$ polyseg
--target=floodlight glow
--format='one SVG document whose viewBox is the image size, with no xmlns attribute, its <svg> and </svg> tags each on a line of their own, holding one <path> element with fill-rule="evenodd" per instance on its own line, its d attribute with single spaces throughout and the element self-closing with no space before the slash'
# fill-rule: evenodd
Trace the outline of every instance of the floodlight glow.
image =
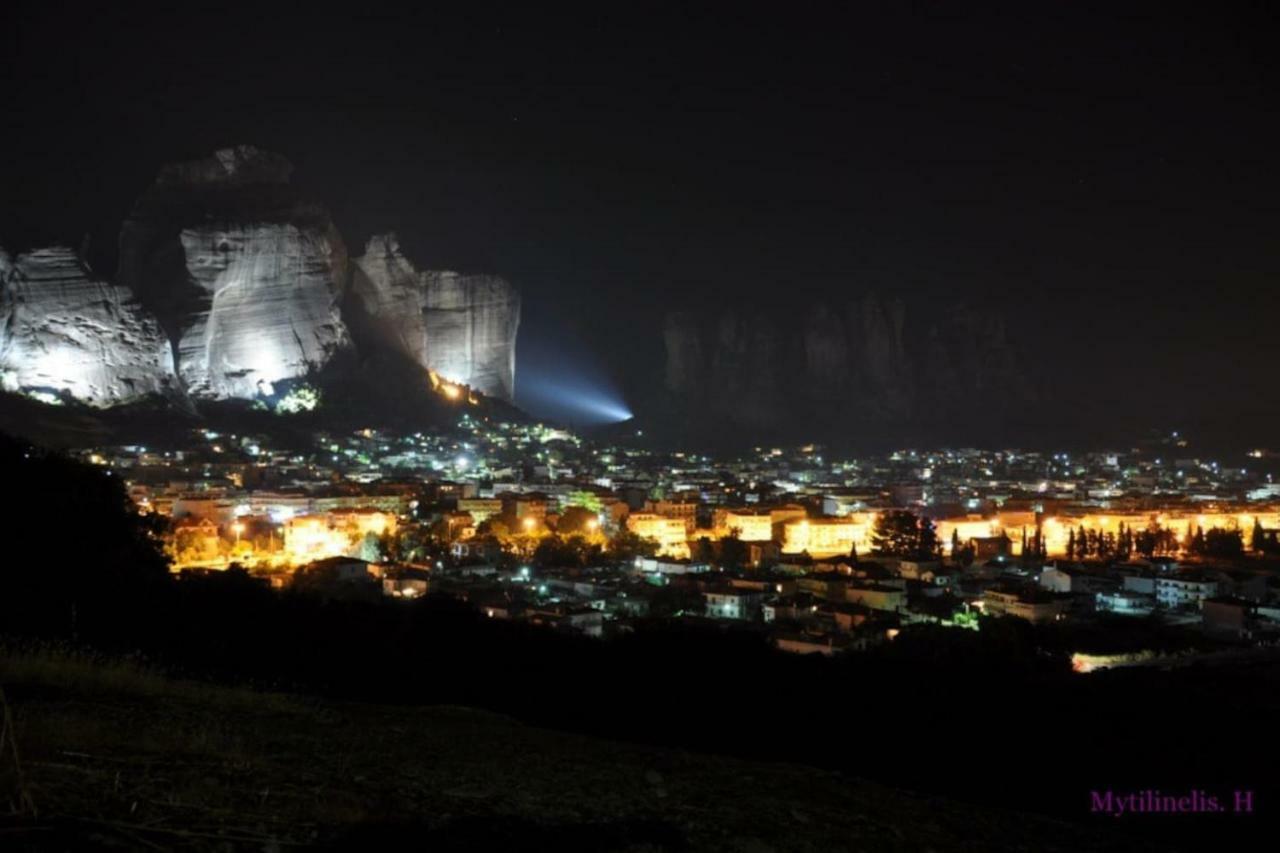
<svg viewBox="0 0 1280 853">
<path fill-rule="evenodd" d="M 522 409 L 539 418 L 576 427 L 600 426 L 631 420 L 633 416 L 616 382 L 597 352 L 571 329 L 564 327 L 554 318 L 547 317 L 522 327 L 520 356 L 515 389 L 515 403 Z"/>
<path fill-rule="evenodd" d="M 520 405 L 533 413 L 574 424 L 597 425 L 620 423 L 631 420 L 634 416 L 619 394 L 604 383 L 591 381 L 582 376 L 558 375 L 554 377 L 538 376 L 524 379 L 519 389 Z"/>
</svg>

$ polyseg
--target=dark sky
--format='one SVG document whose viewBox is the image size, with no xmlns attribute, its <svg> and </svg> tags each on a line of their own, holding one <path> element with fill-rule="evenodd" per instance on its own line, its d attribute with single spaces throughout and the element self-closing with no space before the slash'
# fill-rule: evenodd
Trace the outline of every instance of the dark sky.
<svg viewBox="0 0 1280 853">
<path fill-rule="evenodd" d="M 345 16 L 310 5 L 20 3 L 8 5 L 0 37 L 4 97 L 0 166 L 0 243 L 19 245 L 91 234 L 109 249 L 121 217 L 161 164 L 245 141 L 282 152 L 298 166 L 296 178 L 325 202 L 355 249 L 371 231 L 395 228 L 423 263 L 504 273 L 527 295 L 520 370 L 541 371 L 568 347 L 581 362 L 601 359 L 594 375 L 625 387 L 661 363 L 656 318 L 666 306 L 736 300 L 764 304 L 779 293 L 835 299 L 866 290 L 997 306 L 1006 312 L 1042 383 L 1110 406 L 1137 425 L 1145 416 L 1280 423 L 1274 327 L 1280 300 L 1280 116 L 1272 20 L 1267 5 L 1203 4 L 1193 13 L 1168 4 L 853 4 L 853 11 L 808 14 L 806 4 L 779 4 L 758 18 L 734 8 L 660 15 L 648 9 L 530 13 L 464 3 L 466 12 L 379 12 L 376 3 L 348 4 Z"/>
</svg>

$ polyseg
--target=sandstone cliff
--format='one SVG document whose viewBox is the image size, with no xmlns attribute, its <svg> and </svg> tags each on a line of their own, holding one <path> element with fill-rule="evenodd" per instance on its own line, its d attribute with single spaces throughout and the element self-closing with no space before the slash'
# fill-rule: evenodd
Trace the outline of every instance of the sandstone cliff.
<svg viewBox="0 0 1280 853">
<path fill-rule="evenodd" d="M 402 254 L 394 237 L 376 237 L 354 265 L 327 211 L 290 184 L 292 166 L 283 157 L 248 146 L 219 150 L 209 157 L 163 167 L 123 224 L 119 241 L 119 267 L 115 284 L 96 278 L 70 249 L 43 248 L 14 259 L 0 250 L 0 375 L 4 390 L 64 394 L 103 407 L 159 393 L 185 401 L 272 398 L 283 381 L 329 378 L 340 396 L 359 385 L 362 405 L 374 408 L 378 392 L 394 407 L 428 386 L 424 371 L 429 370 L 509 403 L 514 397 L 516 337 L 520 318 L 519 292 L 498 276 L 419 270 Z"/>
<path fill-rule="evenodd" d="M 168 393 L 173 388 L 173 362 L 169 344 L 155 318 L 140 306 L 128 290 L 95 277 L 72 249 L 60 247 L 38 249 L 14 258 L 0 250 L 0 383 L 5 391 L 67 395 L 98 407 L 132 402 L 148 395 Z"/>
<path fill-rule="evenodd" d="M 515 371 L 515 345 L 520 317 L 520 294 L 500 276 L 467 275 L 446 271 L 420 271 L 404 256 L 394 235 L 372 237 L 363 255 L 356 259 L 351 291 L 366 319 L 363 324 L 352 323 L 353 329 L 362 325 L 371 331 L 358 337 L 371 338 L 374 345 L 389 346 L 421 365 L 452 381 L 466 384 L 485 394 L 510 402 L 514 395 Z"/>
<path fill-rule="evenodd" d="M 177 374 L 187 394 L 196 399 L 252 398 L 273 393 L 275 383 L 304 376 L 320 368 L 337 352 L 351 345 L 339 308 L 347 274 L 346 249 L 323 207 L 303 199 L 288 183 L 291 167 L 283 158 L 246 146 L 220 151 L 206 159 L 164 168 L 155 185 L 142 196 L 124 226 L 120 241 L 120 281 L 156 312 L 172 343 Z"/>
</svg>

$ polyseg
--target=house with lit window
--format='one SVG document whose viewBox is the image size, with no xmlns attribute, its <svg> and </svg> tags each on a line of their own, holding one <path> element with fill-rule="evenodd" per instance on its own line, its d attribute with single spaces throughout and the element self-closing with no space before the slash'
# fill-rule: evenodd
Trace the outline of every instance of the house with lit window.
<svg viewBox="0 0 1280 853">
<path fill-rule="evenodd" d="M 1018 617 L 1033 623 L 1041 623 L 1063 619 L 1069 605 L 1067 597 L 1054 594 L 1035 586 L 1006 584 L 992 585 L 983 592 L 981 602 L 983 611 L 989 615 Z"/>
<path fill-rule="evenodd" d="M 495 561 L 502 553 L 501 545 L 497 541 L 486 537 L 474 537 L 472 538 L 453 542 L 450 547 L 450 553 L 453 558 L 460 561 Z"/>
<path fill-rule="evenodd" d="M 811 557 L 818 559 L 851 554 L 855 546 L 864 554 L 870 551 L 872 522 L 869 515 L 840 518 L 800 518 L 783 523 L 783 540 L 781 549 L 784 554 L 797 554 L 806 553 Z"/>
<path fill-rule="evenodd" d="M 682 501 L 660 500 L 648 502 L 645 507 L 645 511 L 665 518 L 679 519 L 684 523 L 687 535 L 692 534 L 697 526 L 697 519 L 698 503 L 691 501 Z"/>
<path fill-rule="evenodd" d="M 684 521 L 679 518 L 669 518 L 650 513 L 634 513 L 627 518 L 627 528 L 639 537 L 654 540 L 658 546 L 657 555 L 679 559 L 688 559 L 690 555 L 687 532 Z"/>
<path fill-rule="evenodd" d="M 1097 611 L 1116 615 L 1145 616 L 1153 612 L 1156 603 L 1154 595 L 1127 589 L 1108 590 L 1095 593 L 1095 607 Z"/>
<path fill-rule="evenodd" d="M 713 515 L 714 534 L 718 537 L 734 535 L 743 542 L 767 542 L 773 540 L 773 523 L 771 515 L 767 512 L 756 512 L 745 510 L 721 508 L 716 510 Z"/>
<path fill-rule="evenodd" d="M 1176 575 L 1155 578 L 1156 599 L 1160 606 L 1173 610 L 1184 609 L 1199 609 L 1204 601 L 1217 595 L 1219 590 L 1218 582 L 1203 572 L 1193 570 Z"/>
<path fill-rule="evenodd" d="M 754 620 L 760 617 L 763 604 L 767 596 L 765 592 L 757 590 L 727 587 L 703 592 L 705 613 L 708 617 L 729 619 Z"/>
</svg>

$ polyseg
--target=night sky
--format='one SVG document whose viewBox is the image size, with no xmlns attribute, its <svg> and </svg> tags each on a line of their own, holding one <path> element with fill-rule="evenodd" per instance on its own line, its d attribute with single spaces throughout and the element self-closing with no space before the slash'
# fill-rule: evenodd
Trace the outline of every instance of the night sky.
<svg viewBox="0 0 1280 853">
<path fill-rule="evenodd" d="M 354 252 L 375 231 L 395 229 L 421 264 L 503 273 L 526 295 L 518 376 L 533 379 L 584 364 L 582 381 L 631 391 L 661 376 L 660 315 L 670 307 L 817 297 L 835 300 L 864 290 L 1004 310 L 1033 377 L 1067 408 L 1114 420 L 1117 434 L 1170 422 L 1192 427 L 1220 424 L 1261 439 L 1280 422 L 1275 324 L 1280 301 L 1280 131 L 1273 24 L 1266 5 L 1201 4 L 1194 16 L 1155 4 L 1117 15 L 1118 4 L 863 4 L 836 17 L 779 5 L 771 15 L 747 18 L 739 8 L 660 15 L 649 11 L 514 15 L 501 7 L 378 13 L 372 3 L 348 4 L 345 17 L 308 5 L 170 3 L 168 8 L 21 2 L 7 6 L 0 38 L 4 99 L 0 167 L 0 243 L 11 249 L 92 234 L 94 263 L 110 273 L 119 221 L 162 163 L 204 155 L 223 145 L 249 143 L 282 152 L 298 166 L 294 179 L 326 203 Z"/>
</svg>

